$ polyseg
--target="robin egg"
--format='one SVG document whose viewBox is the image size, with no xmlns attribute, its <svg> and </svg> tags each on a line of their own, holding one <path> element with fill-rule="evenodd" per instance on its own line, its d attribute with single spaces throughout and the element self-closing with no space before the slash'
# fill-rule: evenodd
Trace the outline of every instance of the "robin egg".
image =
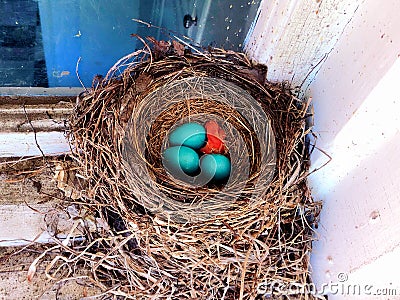
<svg viewBox="0 0 400 300">
<path fill-rule="evenodd" d="M 229 159 L 225 156 L 221 154 L 207 154 L 201 157 L 200 163 L 201 173 L 202 173 L 209 178 L 211 178 L 215 181 L 223 181 L 229 178 L 231 170 L 231 163 Z"/>
<path fill-rule="evenodd" d="M 179 126 L 173 130 L 169 136 L 169 142 L 171 146 L 186 146 L 191 148 L 197 150 L 204 146 L 206 142 L 206 131 L 203 125 L 193 122 L 187 123 Z"/>
<path fill-rule="evenodd" d="M 164 166 L 171 174 L 177 178 L 180 178 L 183 174 L 191 175 L 198 171 L 199 167 L 199 156 L 196 151 L 188 147 L 184 146 L 175 146 L 166 149 L 163 153 L 162 157 L 162 161 Z"/>
</svg>

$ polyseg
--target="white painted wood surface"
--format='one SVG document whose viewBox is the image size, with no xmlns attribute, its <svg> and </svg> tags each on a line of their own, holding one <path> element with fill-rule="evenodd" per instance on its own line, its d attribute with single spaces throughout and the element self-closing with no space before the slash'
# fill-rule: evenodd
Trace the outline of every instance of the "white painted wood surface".
<svg viewBox="0 0 400 300">
<path fill-rule="evenodd" d="M 73 108 L 73 103 L 70 101 L 83 90 L 82 89 L 54 88 L 49 89 L 39 88 L 8 88 L 0 87 L 0 158 L 45 155 L 55 155 L 70 151 L 69 146 L 64 134 L 66 127 L 65 119 L 67 120 Z"/>
<path fill-rule="evenodd" d="M 352 286 L 356 287 L 356 291 L 360 286 L 360 290 L 364 292 L 359 294 L 361 296 L 345 295 L 344 294 L 342 299 L 375 299 L 380 300 L 384 299 L 393 300 L 400 298 L 400 285 L 399 287 L 400 270 L 396 264 L 399 260 L 400 254 L 400 247 L 397 247 L 392 251 L 383 254 L 372 262 L 350 273 L 347 280 L 344 282 L 345 286 Z"/>
<path fill-rule="evenodd" d="M 31 282 L 27 281 L 27 275 L 29 267 L 43 249 L 31 247 L 31 251 L 16 252 L 21 248 L 16 248 L 0 249 L 0 299 L 5 300 L 20 300 L 24 299 L 35 300 L 52 300 L 57 299 L 61 300 L 86 299 L 97 299 L 100 297 L 90 297 L 96 295 L 101 294 L 101 290 L 84 283 L 89 283 L 89 280 L 86 281 L 84 277 L 87 273 L 83 269 L 81 276 L 78 280 L 66 280 L 56 283 L 48 279 L 44 273 L 43 269 L 45 264 L 39 267 Z"/>
<path fill-rule="evenodd" d="M 346 26 L 363 0 L 267 0 L 261 2 L 258 21 L 249 39 L 245 49 L 248 55 L 254 60 L 268 66 L 267 79 L 274 82 L 289 81 L 294 88 L 301 85 L 307 86 L 314 77 L 319 68 L 336 44 Z"/>
<path fill-rule="evenodd" d="M 57 184 L 53 179 L 53 173 L 44 166 L 41 158 L 34 160 L 24 160 L 10 164 L 6 166 L 3 161 L 0 165 L 0 247 L 5 246 L 18 246 L 28 244 L 33 241 L 44 243 L 51 240 L 51 235 L 56 232 L 62 236 L 66 236 L 73 226 L 74 222 L 73 217 L 79 216 L 79 213 L 75 210 L 73 206 L 67 208 L 66 203 L 61 201 L 63 194 L 57 188 Z"/>
<path fill-rule="evenodd" d="M 36 134 L 33 132 L 0 132 L 0 158 L 11 157 L 34 156 L 39 156 L 43 154 L 46 155 L 59 155 L 70 151 L 70 147 L 63 132 L 57 131 L 53 131 L 49 132 L 37 132 Z"/>
<path fill-rule="evenodd" d="M 247 53 L 257 61 L 269 66 L 267 78 L 272 81 L 290 81 L 293 87 L 303 84 L 303 90 L 314 100 L 316 132 L 319 136 L 318 145 L 332 156 L 333 160 L 327 167 L 311 177 L 314 198 L 325 201 L 319 232 L 321 240 L 314 244 L 312 259 L 314 279 L 320 287 L 323 283 L 338 282 L 338 274 L 346 273 L 350 280 L 343 283 L 345 288 L 350 284 L 375 283 L 374 288 L 393 287 L 398 281 L 398 273 L 380 268 L 378 261 L 399 261 L 400 232 L 396 223 L 400 216 L 400 190 L 397 182 L 400 177 L 400 161 L 398 153 L 400 146 L 400 106 L 397 88 L 400 75 L 400 22 L 398 16 L 400 1 L 298 1 L 264 1 L 261 6 L 260 17 L 247 48 Z M 361 299 L 368 295 L 348 295 L 337 293 L 330 295 L 330 299 Z M 367 299 L 400 299 L 400 287 L 396 286 L 398 295 L 385 297 L 369 294 Z M 326 162 L 326 156 L 317 154 L 313 158 L 315 168 Z M 360 278 L 372 278 L 367 283 Z"/>
<path fill-rule="evenodd" d="M 24 203 L 19 205 L 7 204 L 2 204 L 0 203 L 0 247 L 9 246 L 19 246 L 28 244 L 34 241 L 41 243 L 50 241 L 51 237 L 46 230 L 46 224 L 44 220 L 45 214 L 49 213 L 52 205 L 47 204 L 37 205 L 32 205 L 33 209 L 29 207 Z"/>
<path fill-rule="evenodd" d="M 314 278 L 319 285 L 330 281 L 338 282 L 338 274 L 347 273 L 349 278 L 343 285 L 368 283 L 377 288 L 397 288 L 397 295 L 368 295 L 368 299 L 400 299 L 400 286 L 398 269 L 400 238 L 400 230 L 397 224 L 400 217 L 400 186 L 398 182 L 400 175 L 400 101 L 398 89 L 400 74 L 400 20 L 398 16 L 400 2 L 396 0 L 385 1 L 365 0 L 347 27 L 310 87 L 309 94 L 313 97 L 315 112 L 315 131 L 319 135 L 318 146 L 332 156 L 332 163 L 311 177 L 314 198 L 324 200 L 324 207 L 321 216 L 321 224 L 319 229 L 320 241 L 314 244 L 312 259 Z M 367 295 L 346 295 L 338 293 L 328 299 L 367 299 Z M 326 161 L 323 154 L 314 156 L 314 167 Z M 379 266 L 382 261 L 388 266 L 392 265 L 390 270 Z"/>
<path fill-rule="evenodd" d="M 7 158 L 11 158 L 15 161 L 27 159 L 26 157 L 52 156 L 66 153 L 71 150 L 65 135 L 65 121 L 72 111 L 73 103 L 62 101 L 57 103 L 57 97 L 50 97 L 48 102 L 40 102 L 44 96 L 54 96 L 54 93 L 63 93 L 68 95 L 73 92 L 68 89 L 15 88 L 0 88 L 0 157 L 1 161 L 0 166 L 0 246 L 13 246 L 29 244 L 31 241 L 46 242 L 51 238 L 44 220 L 57 211 L 60 221 L 65 217 L 61 210 L 56 210 L 57 201 L 53 198 L 37 192 L 28 178 L 30 173 L 26 173 L 26 178 L 19 176 L 20 181 L 16 180 L 5 171 L 12 171 L 16 173 L 25 171 L 18 169 L 17 164 L 12 164 L 9 168 L 5 167 Z M 37 176 L 33 179 L 38 181 L 48 195 L 57 194 L 56 184 L 51 182 L 52 178 L 49 173 L 47 177 Z M 71 89 L 76 93 L 76 89 Z"/>
</svg>

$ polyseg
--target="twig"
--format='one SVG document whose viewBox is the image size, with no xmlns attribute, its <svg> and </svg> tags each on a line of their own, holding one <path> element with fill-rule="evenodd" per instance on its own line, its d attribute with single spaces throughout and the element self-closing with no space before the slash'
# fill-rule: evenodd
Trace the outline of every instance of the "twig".
<svg viewBox="0 0 400 300">
<path fill-rule="evenodd" d="M 81 79 L 79 73 L 79 64 L 81 60 L 81 57 L 79 57 L 76 64 L 76 75 L 81 85 L 85 90 L 87 92 L 88 92 L 87 88 L 86 88 Z"/>
<path fill-rule="evenodd" d="M 37 138 L 37 133 L 31 121 L 28 116 L 25 106 L 25 103 L 23 103 L 23 108 L 25 116 L 25 117 L 31 128 L 34 134 L 34 137 L 35 143 L 41 154 L 43 158 L 43 160 L 46 164 L 47 167 L 48 165 L 48 164 L 46 160 L 46 157 L 39 144 Z"/>
</svg>

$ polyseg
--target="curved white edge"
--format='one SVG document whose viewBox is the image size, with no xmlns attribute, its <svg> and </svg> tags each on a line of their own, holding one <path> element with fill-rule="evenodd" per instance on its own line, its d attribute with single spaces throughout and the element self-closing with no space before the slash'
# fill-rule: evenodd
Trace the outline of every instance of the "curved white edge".
<svg viewBox="0 0 400 300">
<path fill-rule="evenodd" d="M 392 251 L 400 242 L 400 232 L 396 220 L 400 219 L 400 190 L 397 182 L 400 177 L 400 159 L 398 154 L 400 147 L 400 106 L 397 88 L 400 75 L 400 20 L 398 16 L 400 2 L 395 0 L 383 2 L 372 0 L 318 0 L 314 1 L 296 0 L 263 0 L 260 6 L 259 18 L 245 48 L 246 52 L 253 61 L 268 65 L 267 79 L 271 81 L 289 81 L 293 87 L 300 86 L 304 94 L 313 98 L 315 117 L 315 132 L 318 136 L 317 145 L 332 157 L 332 162 L 310 178 L 314 199 L 325 201 L 317 234 L 320 240 L 315 242 L 311 256 L 313 279 L 319 286 L 330 282 L 337 283 L 339 274 L 362 277 L 375 275 L 372 266 L 379 266 L 380 257 L 390 256 L 394 262 L 400 260 L 399 251 Z M 320 167 L 329 158 L 315 151 L 313 157 L 313 167 Z M 329 294 L 329 299 L 360 299 L 360 295 L 347 295 L 337 292 Z M 381 269 L 378 276 L 388 284 L 396 280 L 392 271 L 385 272 Z M 369 299 L 382 299 L 375 295 L 368 295 Z M 369 284 L 378 282 L 375 277 Z M 344 288 L 348 287 L 344 281 Z"/>
<path fill-rule="evenodd" d="M 366 0 L 360 7 L 312 83 L 308 92 L 313 98 L 315 114 L 315 132 L 318 136 L 317 145 L 332 157 L 332 162 L 320 171 L 311 176 L 310 181 L 315 199 L 324 201 L 318 233 L 320 240 L 314 243 L 311 259 L 314 280 L 319 284 L 338 281 L 339 274 L 347 274 L 350 278 L 356 274 L 360 278 L 373 275 L 369 283 L 374 284 L 382 279 L 388 288 L 390 283 L 398 282 L 398 276 L 394 278 L 395 270 L 389 269 L 375 274 L 369 266 L 379 265 L 379 258 L 389 253 L 400 244 L 400 228 L 396 225 L 400 217 L 400 186 L 398 182 L 400 175 L 400 101 L 398 89 L 400 74 L 400 20 L 398 16 L 400 9 L 400 2 L 395 0 L 381 2 L 373 0 Z M 329 299 L 365 299 L 367 295 L 345 295 L 337 293 L 329 296 Z M 313 167 L 319 167 L 327 158 L 316 151 L 313 156 Z M 392 269 L 400 259 L 399 251 L 394 251 Z M 372 296 L 368 295 L 368 299 L 379 299 Z M 386 299 L 397 299 L 391 295 Z"/>
</svg>

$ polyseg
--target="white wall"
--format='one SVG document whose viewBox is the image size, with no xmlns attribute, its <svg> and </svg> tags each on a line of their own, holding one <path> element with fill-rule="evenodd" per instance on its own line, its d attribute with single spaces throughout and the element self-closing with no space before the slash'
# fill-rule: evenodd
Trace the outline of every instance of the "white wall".
<svg viewBox="0 0 400 300">
<path fill-rule="evenodd" d="M 303 89 L 311 82 L 306 94 L 313 97 L 315 116 L 315 131 L 319 137 L 317 145 L 332 157 L 331 163 L 310 178 L 314 199 L 325 201 L 318 231 L 320 240 L 313 245 L 312 263 L 314 280 L 320 285 L 324 283 L 337 282 L 345 276 L 342 287 L 346 288 L 347 283 L 363 284 L 366 279 L 377 288 L 392 288 L 396 282 L 399 286 L 400 271 L 394 267 L 400 260 L 400 229 L 396 222 L 400 217 L 400 96 L 398 89 L 400 82 L 400 0 L 379 1 L 375 0 L 326 0 L 322 1 L 288 0 L 265 0 L 261 3 L 259 19 L 245 49 L 252 59 L 269 66 L 267 78 L 272 81 L 290 81 L 294 87 L 304 82 Z M 327 157 L 316 151 L 313 156 L 313 168 L 326 163 Z M 400 285 L 396 296 L 391 295 L 382 297 L 368 295 L 368 299 L 400 299 Z M 354 298 L 341 292 L 330 296 L 329 299 Z M 366 299 L 366 294 L 355 297 L 359 299 Z"/>
<path fill-rule="evenodd" d="M 386 299 L 400 299 L 400 272 L 398 268 L 400 259 L 400 227 L 396 224 L 400 218 L 400 95 L 398 89 L 400 82 L 400 19 L 398 15 L 400 8 L 400 0 L 385 1 L 365 0 L 345 30 L 335 48 L 321 68 L 310 88 L 309 94 L 313 97 L 315 112 L 315 130 L 319 136 L 318 146 L 332 156 L 332 163 L 311 177 L 311 183 L 315 200 L 324 200 L 324 205 L 319 229 L 320 241 L 314 244 L 312 259 L 314 278 L 319 284 L 331 281 L 338 281 L 338 273 L 348 273 L 353 283 L 365 283 L 366 278 L 377 288 L 398 286 L 398 296 L 383 297 Z M 318 153 L 314 158 L 314 167 L 320 165 L 327 158 Z M 353 298 L 339 294 L 329 299 Z M 381 267 L 384 261 L 391 270 Z M 378 300 L 384 298 L 375 296 Z M 357 298 L 364 299 L 365 295 Z"/>
<path fill-rule="evenodd" d="M 339 40 L 344 29 L 364 0 L 263 0 L 260 5 L 259 16 L 253 32 L 249 37 L 246 47 L 247 54 L 253 59 L 268 66 L 268 80 L 273 81 L 288 81 L 293 87 L 306 86 L 319 68 Z"/>
</svg>

